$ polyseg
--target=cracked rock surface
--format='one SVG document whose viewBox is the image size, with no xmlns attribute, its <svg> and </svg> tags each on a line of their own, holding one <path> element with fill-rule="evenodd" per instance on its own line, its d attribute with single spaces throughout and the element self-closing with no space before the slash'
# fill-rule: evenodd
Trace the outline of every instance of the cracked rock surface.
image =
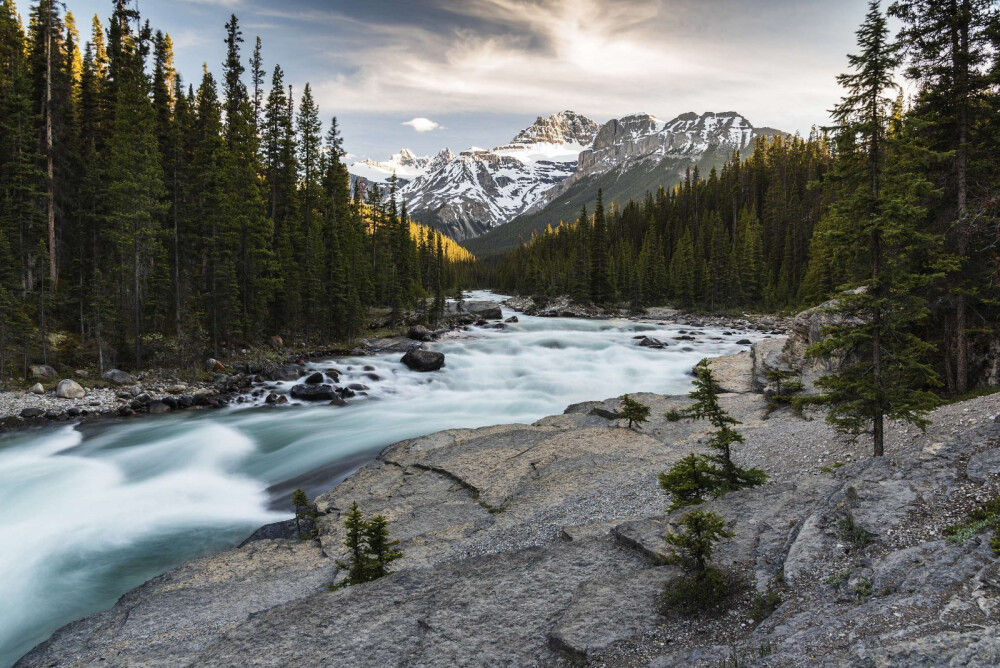
<svg viewBox="0 0 1000 668">
<path fill-rule="evenodd" d="M 440 432 L 389 446 L 371 463 L 319 498 L 318 539 L 300 542 L 286 526 L 270 526 L 237 548 L 198 559 L 152 580 L 122 597 L 115 607 L 64 627 L 23 659 L 18 666 L 265 666 L 320 665 L 381 666 L 534 665 L 716 666 L 738 654 L 739 665 L 988 666 L 1000 664 L 1000 566 L 986 532 L 959 544 L 946 539 L 944 527 L 965 520 L 970 509 L 1000 491 L 1000 394 L 938 408 L 926 433 L 892 424 L 884 459 L 868 458 L 866 443 L 849 444 L 829 430 L 816 410 L 800 417 L 785 409 L 766 415 L 764 397 L 750 392 L 723 396 L 747 442 L 734 450 L 741 465 L 762 467 L 772 475 L 767 485 L 706 502 L 704 508 L 723 515 L 738 535 L 716 547 L 715 563 L 746 584 L 726 612 L 693 619 L 659 611 L 658 594 L 677 569 L 663 564 L 664 536 L 682 512 L 668 513 L 656 476 L 691 451 L 702 452 L 707 426 L 700 422 L 666 422 L 663 412 L 690 404 L 689 398 L 633 394 L 651 408 L 651 420 L 636 432 L 613 420 L 618 399 L 576 405 L 536 423 Z M 394 564 L 396 572 L 375 582 L 329 591 L 341 577 L 334 560 L 344 558 L 342 513 L 356 500 L 366 514 L 382 513 L 406 557 Z M 768 617 L 750 620 L 753 596 L 774 590 L 782 601 Z M 862 533 L 869 538 L 859 542 L 844 532 L 845 520 Z M 741 370 L 742 386 L 753 380 Z"/>
</svg>

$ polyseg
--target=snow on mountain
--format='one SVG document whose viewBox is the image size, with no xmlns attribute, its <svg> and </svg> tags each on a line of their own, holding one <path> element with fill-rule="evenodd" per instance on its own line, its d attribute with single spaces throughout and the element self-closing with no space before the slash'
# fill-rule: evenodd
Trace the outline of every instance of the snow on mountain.
<svg viewBox="0 0 1000 668">
<path fill-rule="evenodd" d="M 411 215 L 434 225 L 458 241 L 477 236 L 524 213 L 541 209 L 580 178 L 617 169 L 623 170 L 645 161 L 659 161 L 669 157 L 696 162 L 709 151 L 717 151 L 720 155 L 747 148 L 759 133 L 746 118 L 735 112 L 686 113 L 667 121 L 645 113 L 630 114 L 601 124 L 569 110 L 547 117 L 540 117 L 505 145 L 486 150 L 474 146 L 456 156 L 446 149 L 433 158 L 417 156 L 405 149 L 386 162 L 360 161 L 348 167 L 352 175 L 385 184 L 395 171 L 401 185 L 398 197 L 406 202 Z"/>
<path fill-rule="evenodd" d="M 449 149 L 444 149 L 435 156 L 418 157 L 411 150 L 403 148 L 400 152 L 393 155 L 386 162 L 380 162 L 369 159 L 352 163 L 348 169 L 351 174 L 364 179 L 369 182 L 384 184 L 389 182 L 394 172 L 400 184 L 405 184 L 431 171 L 438 169 L 454 157 Z"/>
<path fill-rule="evenodd" d="M 493 227 L 507 222 L 539 201 L 550 188 L 575 172 L 580 152 L 591 145 L 600 127 L 595 121 L 571 111 L 565 111 L 549 117 L 540 117 L 530 126 L 516 135 L 509 144 L 489 149 L 470 148 L 438 169 L 427 172 L 402 188 L 399 195 L 416 218 L 424 217 L 458 240 L 476 236 Z"/>
</svg>

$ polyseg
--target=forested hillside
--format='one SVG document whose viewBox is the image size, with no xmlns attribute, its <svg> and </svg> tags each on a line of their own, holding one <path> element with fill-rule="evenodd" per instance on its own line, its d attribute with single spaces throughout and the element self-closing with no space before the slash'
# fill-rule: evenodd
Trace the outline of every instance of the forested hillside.
<svg viewBox="0 0 1000 668">
<path fill-rule="evenodd" d="M 190 84 L 174 69 L 172 39 L 143 21 L 133 0 L 118 0 L 107 23 L 97 16 L 82 26 L 54 0 L 41 0 L 21 17 L 13 1 L 0 2 L 0 372 L 5 376 L 39 361 L 101 367 L 191 363 L 206 353 L 219 356 L 279 334 L 312 342 L 355 337 L 364 325 L 366 307 L 390 307 L 398 314 L 430 294 L 440 304 L 469 257 L 457 246 L 425 228 L 413 227 L 394 202 L 369 192 L 367 205 L 353 202 L 336 117 L 324 125 L 309 85 L 298 91 L 287 85 L 280 65 L 266 65 L 260 38 L 248 50 L 235 14 L 224 28 L 227 56 L 217 77 L 207 68 Z"/>
<path fill-rule="evenodd" d="M 568 294 L 581 301 L 628 304 L 634 308 L 665 303 L 700 309 L 790 309 L 819 303 L 846 287 L 876 296 L 864 308 L 864 317 L 896 322 L 893 340 L 918 335 L 938 350 L 934 362 L 948 390 L 964 392 L 973 378 L 989 380 L 1000 339 L 1000 172 L 996 158 L 1000 151 L 1000 32 L 994 3 L 984 0 L 944 3 L 921 0 L 899 0 L 887 9 L 902 27 L 893 37 L 877 1 L 858 32 L 859 53 L 848 58 L 850 71 L 837 79 L 847 93 L 834 110 L 835 126 L 809 137 L 758 139 L 752 157 L 735 156 L 718 173 L 700 174 L 693 170 L 680 186 L 660 188 L 644 200 L 605 210 L 598 190 L 596 211 L 581 211 L 576 222 L 547 229 L 505 256 L 498 265 L 499 289 L 524 294 Z M 911 82 L 915 95 L 905 99 L 902 92 L 903 77 Z"/>
</svg>

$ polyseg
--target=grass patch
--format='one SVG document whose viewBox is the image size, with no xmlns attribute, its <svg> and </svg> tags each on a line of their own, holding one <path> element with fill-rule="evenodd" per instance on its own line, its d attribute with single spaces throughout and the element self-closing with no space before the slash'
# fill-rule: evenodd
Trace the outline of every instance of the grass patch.
<svg viewBox="0 0 1000 668">
<path fill-rule="evenodd" d="M 875 541 L 875 536 L 863 528 L 856 524 L 851 516 L 847 515 L 838 521 L 837 526 L 837 536 L 842 540 L 849 543 L 853 549 L 859 550 L 863 549 Z"/>
<path fill-rule="evenodd" d="M 820 469 L 821 472 L 826 473 L 830 473 L 839 468 L 845 465 L 845 462 L 837 461 L 831 466 L 822 466 Z"/>
<path fill-rule="evenodd" d="M 755 623 L 759 623 L 770 616 L 779 607 L 782 602 L 781 592 L 777 589 L 770 589 L 762 595 L 758 593 L 754 598 L 748 611 L 748 615 Z"/>
<path fill-rule="evenodd" d="M 718 664 L 719 668 L 740 668 L 743 666 L 755 665 L 756 661 L 767 657 L 774 653 L 774 647 L 770 640 L 764 640 L 756 648 L 745 645 L 741 646 L 733 644 L 730 648 L 730 652 L 729 656 L 721 660 Z"/>
<path fill-rule="evenodd" d="M 949 396 L 941 396 L 942 405 L 954 404 L 973 399 L 1000 393 L 1000 386 L 988 386 L 973 389 L 962 394 Z"/>
<path fill-rule="evenodd" d="M 958 544 L 963 543 L 986 529 L 994 528 L 995 534 L 991 541 L 991 547 L 994 553 L 1000 555 L 1000 494 L 990 499 L 971 511 L 966 523 L 946 527 L 945 532 L 950 542 Z"/>
<path fill-rule="evenodd" d="M 838 587 L 851 576 L 851 568 L 846 568 L 830 576 L 824 580 L 825 583 L 835 587 Z"/>
<path fill-rule="evenodd" d="M 873 582 L 869 579 L 863 578 L 858 581 L 854 588 L 855 596 L 862 602 L 867 601 L 872 596 L 873 590 Z"/>
</svg>

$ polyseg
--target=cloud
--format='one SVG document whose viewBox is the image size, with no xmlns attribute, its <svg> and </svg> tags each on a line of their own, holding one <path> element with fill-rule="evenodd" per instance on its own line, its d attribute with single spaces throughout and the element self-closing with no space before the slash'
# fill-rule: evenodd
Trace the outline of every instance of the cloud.
<svg viewBox="0 0 1000 668">
<path fill-rule="evenodd" d="M 403 125 L 412 127 L 416 132 L 421 133 L 433 131 L 441 128 L 442 127 L 439 123 L 424 117 L 416 117 L 401 124 Z"/>
</svg>

